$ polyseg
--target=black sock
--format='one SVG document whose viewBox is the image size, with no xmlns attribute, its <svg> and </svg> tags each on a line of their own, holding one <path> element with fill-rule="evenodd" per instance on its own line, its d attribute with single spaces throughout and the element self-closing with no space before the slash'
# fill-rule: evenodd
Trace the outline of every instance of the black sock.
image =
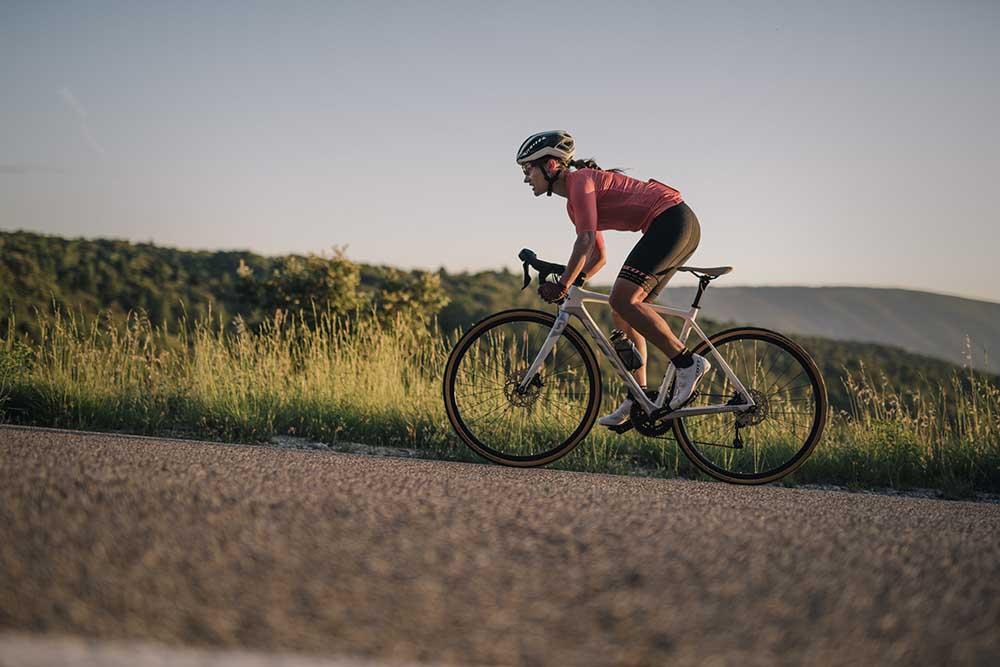
<svg viewBox="0 0 1000 667">
<path fill-rule="evenodd" d="M 691 352 L 685 349 L 683 352 L 671 358 L 671 362 L 675 365 L 676 368 L 681 369 L 690 367 L 693 363 Z"/>
</svg>

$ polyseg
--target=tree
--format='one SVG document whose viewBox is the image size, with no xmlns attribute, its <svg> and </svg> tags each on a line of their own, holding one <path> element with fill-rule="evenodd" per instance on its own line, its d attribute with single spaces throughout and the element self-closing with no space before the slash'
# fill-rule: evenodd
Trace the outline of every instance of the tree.
<svg viewBox="0 0 1000 667">
<path fill-rule="evenodd" d="M 327 258 L 316 255 L 310 255 L 305 257 L 293 256 L 278 258 L 265 278 L 258 280 L 252 268 L 241 259 L 237 272 L 241 285 L 241 291 L 247 302 L 262 311 L 266 318 L 280 310 L 288 314 L 302 315 L 309 324 L 315 324 L 314 311 L 344 315 L 353 312 L 363 301 L 358 290 L 360 282 L 360 270 L 358 266 L 346 258 L 341 248 L 335 248 L 333 257 Z"/>
<path fill-rule="evenodd" d="M 371 300 L 380 316 L 385 317 L 392 317 L 398 314 L 428 319 L 437 314 L 450 301 L 442 287 L 439 274 L 418 271 L 406 272 L 390 267 L 380 267 L 368 276 L 372 290 Z"/>
</svg>

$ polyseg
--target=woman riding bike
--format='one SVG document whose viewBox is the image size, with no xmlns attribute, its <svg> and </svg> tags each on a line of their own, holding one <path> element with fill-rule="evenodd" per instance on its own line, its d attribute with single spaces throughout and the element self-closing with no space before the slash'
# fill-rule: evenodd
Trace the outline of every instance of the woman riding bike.
<svg viewBox="0 0 1000 667">
<path fill-rule="evenodd" d="M 676 370 L 673 393 L 669 405 L 672 411 L 682 407 L 691 397 L 698 382 L 711 367 L 705 357 L 689 352 L 662 318 L 645 303 L 654 300 L 677 270 L 694 252 L 700 240 L 699 222 L 678 191 L 654 180 L 642 181 L 624 175 L 618 170 L 603 170 L 592 160 L 574 160 L 575 139 L 565 131 L 555 130 L 534 134 L 525 140 L 517 152 L 516 161 L 524 170 L 524 182 L 530 184 L 535 196 L 556 194 L 568 199 L 567 212 L 578 234 L 565 270 L 556 283 L 544 283 L 539 288 L 540 297 L 551 304 L 562 300 L 578 276 L 590 277 L 604 266 L 607 258 L 602 230 L 640 231 L 643 235 L 628 256 L 613 286 L 609 300 L 615 325 L 625 333 L 646 360 L 646 339 L 670 358 Z M 606 426 L 618 426 L 628 421 L 633 401 L 627 396 L 617 410 L 597 422 Z M 646 367 L 645 363 L 632 373 L 640 386 L 646 388 Z"/>
</svg>

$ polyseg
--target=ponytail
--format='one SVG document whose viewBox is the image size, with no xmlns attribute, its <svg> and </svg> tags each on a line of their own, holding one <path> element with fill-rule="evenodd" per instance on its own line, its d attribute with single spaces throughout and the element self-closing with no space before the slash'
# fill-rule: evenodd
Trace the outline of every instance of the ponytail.
<svg viewBox="0 0 1000 667">
<path fill-rule="evenodd" d="M 578 159 L 576 160 L 572 160 L 567 163 L 567 166 L 577 170 L 584 168 L 606 171 L 617 173 L 624 173 L 624 170 L 619 168 L 609 169 L 603 169 L 592 159 Z"/>
</svg>

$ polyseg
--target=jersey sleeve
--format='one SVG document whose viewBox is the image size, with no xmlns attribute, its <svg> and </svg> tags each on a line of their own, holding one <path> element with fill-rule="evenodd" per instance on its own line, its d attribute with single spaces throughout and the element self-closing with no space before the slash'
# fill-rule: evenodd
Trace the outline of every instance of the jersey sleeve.
<svg viewBox="0 0 1000 667">
<path fill-rule="evenodd" d="M 582 170 L 573 174 L 573 178 L 567 179 L 569 204 L 573 212 L 573 220 L 578 233 L 589 231 L 596 232 L 598 220 L 597 210 L 596 187 L 591 170 Z"/>
</svg>

